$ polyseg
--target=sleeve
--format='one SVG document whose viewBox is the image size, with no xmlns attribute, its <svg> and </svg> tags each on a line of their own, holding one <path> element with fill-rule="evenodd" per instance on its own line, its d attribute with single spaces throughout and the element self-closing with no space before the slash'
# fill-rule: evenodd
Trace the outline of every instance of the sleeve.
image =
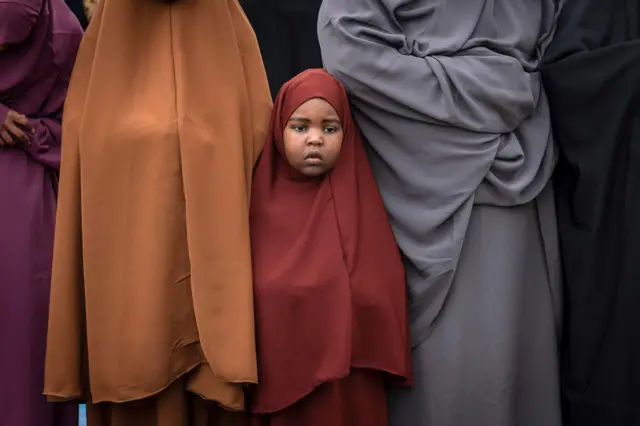
<svg viewBox="0 0 640 426">
<path fill-rule="evenodd" d="M 455 253 L 450 250 L 451 233 L 464 233 L 465 220 L 451 221 L 451 216 L 463 214 L 467 217 L 474 192 L 490 170 L 504 133 L 510 132 L 531 110 L 532 96 L 521 79 L 529 77 L 508 72 L 506 81 L 500 81 L 500 64 L 507 65 L 510 59 L 494 58 L 477 53 L 428 55 L 421 51 L 418 40 L 412 40 L 403 26 L 427 26 L 426 17 L 399 18 L 398 13 L 408 0 L 325 0 L 320 11 L 318 34 L 325 68 L 346 86 L 360 128 L 371 148 L 371 161 L 397 236 L 402 249 L 424 275 L 449 268 Z M 433 248 L 433 253 L 424 253 L 425 246 Z"/>
<path fill-rule="evenodd" d="M 10 110 L 7 106 L 1 103 L 0 104 L 0 126 L 3 124 L 6 119 L 7 115 Z"/>
<path fill-rule="evenodd" d="M 409 0 L 324 0 L 317 25 L 324 66 L 349 89 L 357 99 L 389 113 L 432 124 L 453 126 L 472 131 L 503 133 L 512 131 L 534 108 L 529 79 L 517 60 L 506 55 L 497 55 L 485 48 L 479 47 L 460 50 L 462 41 L 451 40 L 448 46 L 426 47 L 427 43 L 412 36 L 406 27 L 428 26 L 427 18 L 416 13 L 412 16 L 407 12 Z"/>
<path fill-rule="evenodd" d="M 70 35 L 65 42 L 64 48 L 65 56 L 62 61 L 60 70 L 52 91 L 37 116 L 28 117 L 31 125 L 36 133 L 30 137 L 30 144 L 25 146 L 25 150 L 37 161 L 51 168 L 58 170 L 60 167 L 62 128 L 61 124 L 65 99 L 79 44 L 81 35 Z"/>
</svg>

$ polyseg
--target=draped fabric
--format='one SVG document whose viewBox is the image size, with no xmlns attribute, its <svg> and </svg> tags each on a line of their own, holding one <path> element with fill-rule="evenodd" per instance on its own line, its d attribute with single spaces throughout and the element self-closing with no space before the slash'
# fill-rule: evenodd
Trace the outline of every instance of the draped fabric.
<svg viewBox="0 0 640 426">
<path fill-rule="evenodd" d="M 0 44 L 8 46 L 0 54 L 0 129 L 10 109 L 26 116 L 34 130 L 27 143 L 17 140 L 15 146 L 0 146 L 0 343 L 0 375 L 3 384 L 0 389 L 0 424 L 24 426 L 71 426 L 77 422 L 77 406 L 71 404 L 63 406 L 48 404 L 42 395 L 48 306 L 56 206 L 57 179 L 60 162 L 62 112 L 71 73 L 82 34 L 81 28 L 62 0 L 0 0 Z"/>
<path fill-rule="evenodd" d="M 255 170 L 251 207 L 251 228 L 259 367 L 260 378 L 252 409 L 255 413 L 271 413 L 285 409 L 309 394 L 320 385 L 348 377 L 352 368 L 366 369 L 386 373 L 391 381 L 402 382 L 410 378 L 409 345 L 404 271 L 396 244 L 356 126 L 352 119 L 345 90 L 335 79 L 322 70 L 309 70 L 286 83 L 276 99 L 265 149 Z M 291 114 L 302 104 L 312 98 L 323 98 L 333 106 L 341 120 L 344 137 L 338 162 L 331 172 L 318 178 L 304 178 L 288 164 L 283 154 L 283 132 Z"/>
<path fill-rule="evenodd" d="M 533 201 L 548 183 L 555 164 L 555 154 L 547 101 L 538 70 L 540 60 L 554 32 L 560 0 L 490 0 L 471 2 L 464 0 L 325 0 L 320 12 L 319 37 L 325 67 L 347 86 L 354 106 L 354 114 L 369 144 L 371 163 L 383 196 L 398 243 L 405 257 L 410 291 L 413 343 L 417 346 L 427 337 L 447 298 L 472 210 L 474 205 L 517 206 Z"/>
<path fill-rule="evenodd" d="M 640 65 L 640 3 L 631 1 L 568 0 L 560 19 L 556 36 L 546 55 L 542 70 L 549 98 L 555 134 L 562 153 L 556 177 L 557 202 L 566 291 L 566 312 L 562 363 L 566 426 L 625 426 L 640 425 L 640 376 L 637 365 L 640 354 L 640 335 L 634 325 L 640 320 L 638 305 L 640 298 L 640 267 L 635 255 L 640 241 L 640 202 L 639 147 L 640 139 L 640 75 L 637 71 Z"/>
<path fill-rule="evenodd" d="M 4 1 L 0 2 L 0 17 L 2 26 L 0 26 L 0 44 L 18 44 L 24 42 L 29 36 L 29 43 L 25 43 L 21 46 L 22 50 L 21 55 L 15 54 L 13 60 L 28 61 L 34 55 L 26 55 L 27 52 L 37 52 L 41 45 L 46 44 L 51 35 L 50 20 L 50 15 L 51 3 L 40 0 L 22 0 L 20 1 Z M 17 73 L 15 65 L 11 70 L 12 73 Z M 36 33 L 30 37 L 32 30 Z M 6 74 L 9 70 L 7 69 L 3 71 Z M 3 88 L 6 89 L 6 82 Z"/>
<path fill-rule="evenodd" d="M 165 390 L 180 378 L 186 378 L 182 387 L 232 410 L 244 409 L 243 384 L 257 381 L 248 213 L 253 165 L 263 145 L 272 103 L 255 36 L 237 1 L 182 0 L 171 4 L 160 1 L 107 0 L 102 2 L 82 43 L 66 103 L 58 217 L 55 241 L 45 387 L 45 393 L 54 400 L 80 398 L 94 402 L 119 403 L 144 400 Z"/>
<path fill-rule="evenodd" d="M 388 390 L 389 426 L 561 426 L 558 368 L 558 351 L 562 295 L 551 178 L 557 155 L 552 135 L 549 108 L 538 66 L 552 37 L 561 7 L 559 0 L 375 0 L 324 0 L 317 26 L 324 66 L 347 87 L 355 117 L 366 141 L 372 168 L 380 188 L 407 271 L 412 330 L 414 387 Z"/>
</svg>

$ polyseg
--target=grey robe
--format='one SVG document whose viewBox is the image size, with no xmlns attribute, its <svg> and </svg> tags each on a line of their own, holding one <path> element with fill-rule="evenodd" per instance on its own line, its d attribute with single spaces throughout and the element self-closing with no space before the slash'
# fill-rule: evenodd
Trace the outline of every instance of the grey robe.
<svg viewBox="0 0 640 426">
<path fill-rule="evenodd" d="M 410 391 L 393 391 L 390 396 L 391 425 L 396 426 L 554 426 L 560 425 L 557 361 L 560 309 L 559 266 L 553 197 L 548 183 L 556 161 L 548 108 L 537 65 L 553 34 L 560 0 L 324 0 L 319 19 L 319 38 L 325 67 L 348 87 L 356 117 L 369 146 L 370 158 L 400 247 L 406 259 L 411 311 L 416 386 Z"/>
</svg>

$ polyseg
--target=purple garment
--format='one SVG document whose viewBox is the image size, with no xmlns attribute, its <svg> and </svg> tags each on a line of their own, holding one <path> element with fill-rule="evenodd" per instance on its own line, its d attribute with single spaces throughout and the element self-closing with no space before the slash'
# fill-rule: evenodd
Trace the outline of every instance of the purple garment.
<svg viewBox="0 0 640 426">
<path fill-rule="evenodd" d="M 72 426 L 78 423 L 77 404 L 50 404 L 42 397 L 55 214 L 57 177 L 60 163 L 61 118 L 66 92 L 82 33 L 80 25 L 62 0 L 0 0 L 0 45 L 8 45 L 8 49 L 0 52 L 0 127 L 11 109 L 26 115 L 35 131 L 29 145 L 0 146 L 0 426 Z"/>
</svg>

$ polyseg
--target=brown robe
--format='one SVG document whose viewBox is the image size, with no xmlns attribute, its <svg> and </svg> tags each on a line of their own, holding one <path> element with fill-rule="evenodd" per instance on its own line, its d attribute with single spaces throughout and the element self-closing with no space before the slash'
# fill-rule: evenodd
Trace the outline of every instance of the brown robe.
<svg viewBox="0 0 640 426">
<path fill-rule="evenodd" d="M 236 0 L 181 0 L 169 5 L 159 0 L 105 0 L 99 5 L 92 24 L 82 42 L 65 108 L 58 216 L 56 232 L 45 384 L 45 393 L 53 400 L 83 399 L 95 403 L 122 403 L 147 399 L 156 406 L 164 398 L 163 391 L 174 393 L 177 386 L 232 410 L 244 410 L 242 384 L 257 382 L 248 217 L 252 168 L 264 142 L 271 108 L 271 98 L 255 35 Z"/>
</svg>

